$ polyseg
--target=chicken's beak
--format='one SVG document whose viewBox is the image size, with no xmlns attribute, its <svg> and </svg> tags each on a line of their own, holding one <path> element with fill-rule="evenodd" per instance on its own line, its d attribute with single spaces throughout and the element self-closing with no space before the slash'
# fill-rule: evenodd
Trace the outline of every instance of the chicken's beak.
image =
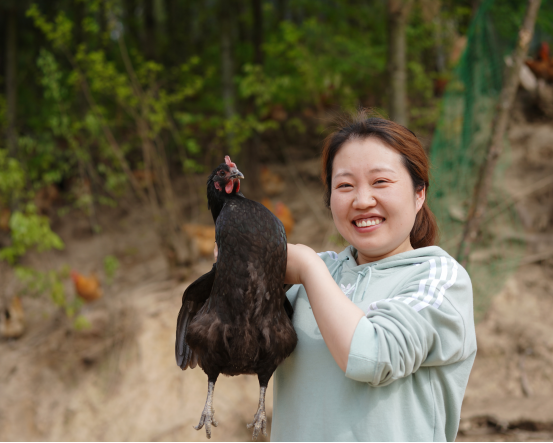
<svg viewBox="0 0 553 443">
<path fill-rule="evenodd" d="M 244 179 L 244 177 L 243 175 L 238 169 L 234 168 L 229 172 L 231 172 L 230 179 Z"/>
</svg>

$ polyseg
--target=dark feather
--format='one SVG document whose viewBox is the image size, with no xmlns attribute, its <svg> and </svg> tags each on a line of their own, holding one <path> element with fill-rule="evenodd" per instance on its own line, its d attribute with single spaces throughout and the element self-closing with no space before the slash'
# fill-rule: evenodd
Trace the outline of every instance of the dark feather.
<svg viewBox="0 0 553 443">
<path fill-rule="evenodd" d="M 189 323 L 208 299 L 211 293 L 216 274 L 216 263 L 214 263 L 211 271 L 203 275 L 188 286 L 183 295 L 182 300 L 182 305 L 178 315 L 176 336 L 175 349 L 175 354 L 177 363 L 184 371 L 188 367 L 195 367 L 197 359 L 193 358 L 192 351 L 186 342 L 186 336 Z"/>
</svg>

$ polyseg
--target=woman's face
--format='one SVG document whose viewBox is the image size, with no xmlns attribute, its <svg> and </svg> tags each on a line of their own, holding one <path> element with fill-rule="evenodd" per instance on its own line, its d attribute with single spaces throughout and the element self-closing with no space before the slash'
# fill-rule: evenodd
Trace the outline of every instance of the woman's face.
<svg viewBox="0 0 553 443">
<path fill-rule="evenodd" d="M 412 181 L 399 153 L 385 145 L 378 138 L 353 139 L 345 143 L 335 156 L 333 164 L 330 206 L 335 224 L 340 234 L 358 250 L 358 265 L 371 262 L 413 249 L 409 237 L 417 213 L 425 201 L 425 189 L 415 192 Z"/>
</svg>

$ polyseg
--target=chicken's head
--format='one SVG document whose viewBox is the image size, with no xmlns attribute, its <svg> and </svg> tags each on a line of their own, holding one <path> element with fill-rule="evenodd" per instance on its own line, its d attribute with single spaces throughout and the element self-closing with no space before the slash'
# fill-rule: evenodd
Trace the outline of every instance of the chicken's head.
<svg viewBox="0 0 553 443">
<path fill-rule="evenodd" d="M 208 179 L 208 186 L 212 181 L 215 188 L 216 189 L 221 192 L 226 192 L 227 194 L 238 193 L 240 189 L 240 179 L 244 178 L 243 174 L 237 169 L 236 164 L 231 161 L 228 155 L 225 158 L 225 163 L 220 164 L 211 174 Z"/>
</svg>

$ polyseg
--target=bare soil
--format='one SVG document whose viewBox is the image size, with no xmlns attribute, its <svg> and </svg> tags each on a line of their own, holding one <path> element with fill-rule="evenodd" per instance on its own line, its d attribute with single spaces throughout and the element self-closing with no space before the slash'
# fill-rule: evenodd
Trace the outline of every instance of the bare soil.
<svg viewBox="0 0 553 443">
<path fill-rule="evenodd" d="M 46 298 L 23 297 L 27 330 L 21 339 L 0 341 L 0 441 L 175 440 L 206 441 L 205 432 L 194 430 L 204 405 L 208 380 L 200 368 L 182 372 L 174 361 L 174 333 L 182 294 L 188 283 L 211 268 L 211 260 L 198 261 L 184 282 L 172 279 L 147 215 L 139 208 L 103 209 L 98 218 L 103 231 L 95 236 L 89 233 L 86 217 L 75 211 L 56 221 L 55 228 L 67 245 L 63 251 L 29 255 L 25 262 L 41 270 L 58 269 L 65 263 L 83 273 L 97 271 L 105 283 L 102 262 L 107 254 L 115 255 L 122 265 L 111 285 L 104 284 L 105 294 L 101 300 L 85 306 L 82 312 L 92 326 L 77 332 L 71 321 Z M 525 226 L 522 234 L 528 242 L 527 257 L 494 298 L 484 319 L 477 325 L 478 353 L 463 405 L 458 441 L 553 441 L 553 323 L 550 319 L 553 305 L 553 184 L 520 198 L 516 206 Z M 294 163 L 301 176 L 292 179 L 283 165 L 270 165 L 287 180 L 285 192 L 277 198 L 289 206 L 297 221 L 289 242 L 307 244 L 317 250 L 342 250 L 330 217 L 322 202 L 322 189 L 318 179 L 318 159 Z M 513 164 L 506 174 L 506 187 L 512 195 L 518 195 L 544 177 L 553 175 L 553 124 L 546 121 L 529 122 L 518 117 L 510 130 Z M 251 439 L 251 432 L 245 428 L 258 407 L 258 383 L 254 376 L 221 377 L 216 385 L 214 403 L 219 426 L 213 430 L 213 441 L 243 441 Z M 4 267 L 0 271 L 5 299 L 18 291 L 18 284 L 9 270 Z M 210 214 L 203 208 L 192 221 L 210 223 Z M 272 407 L 272 389 L 270 385 L 267 397 L 267 411 L 270 418 Z M 72 283 L 67 279 L 66 290 L 72 294 Z"/>
</svg>

